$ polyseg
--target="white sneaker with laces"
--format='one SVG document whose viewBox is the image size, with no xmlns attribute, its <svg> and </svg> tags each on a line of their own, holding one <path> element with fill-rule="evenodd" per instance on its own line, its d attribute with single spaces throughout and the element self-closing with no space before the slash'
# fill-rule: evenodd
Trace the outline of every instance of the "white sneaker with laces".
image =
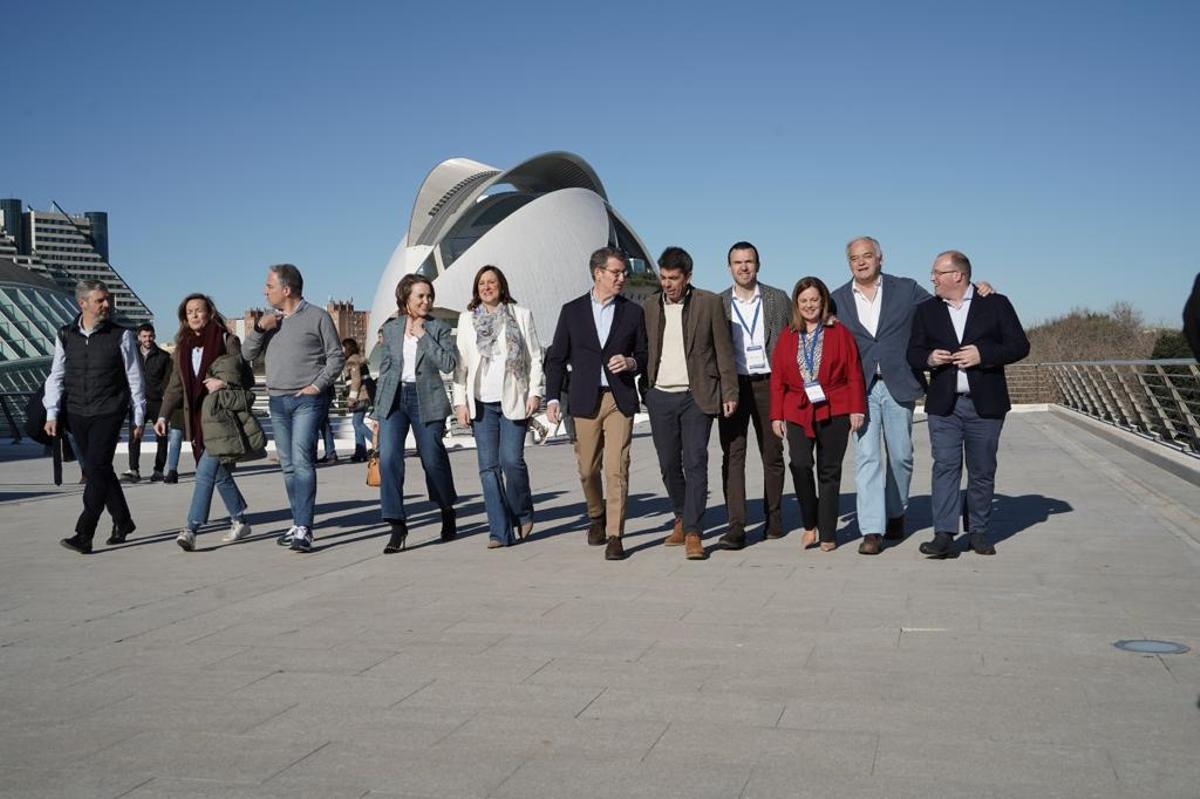
<svg viewBox="0 0 1200 799">
<path fill-rule="evenodd" d="M 296 533 L 300 528 L 294 525 L 293 524 L 286 533 L 277 539 L 277 545 L 285 547 L 290 547 Z"/>
<path fill-rule="evenodd" d="M 251 535 L 251 526 L 243 520 L 232 520 L 230 530 L 226 535 L 222 537 L 222 541 L 226 543 L 232 543 L 246 538 Z"/>
<path fill-rule="evenodd" d="M 189 552 L 194 551 L 196 538 L 195 532 L 185 528 L 177 537 L 176 542 L 183 550 Z"/>
</svg>

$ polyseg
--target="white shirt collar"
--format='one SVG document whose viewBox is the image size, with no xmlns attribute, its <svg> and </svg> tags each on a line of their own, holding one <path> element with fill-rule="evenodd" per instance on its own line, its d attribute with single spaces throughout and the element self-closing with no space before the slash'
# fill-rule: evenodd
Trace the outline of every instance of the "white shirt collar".
<svg viewBox="0 0 1200 799">
<path fill-rule="evenodd" d="M 864 293 L 857 282 L 852 280 L 851 283 L 852 292 L 863 295 Z M 877 277 L 873 284 L 878 289 L 882 283 L 882 272 Z"/>
</svg>

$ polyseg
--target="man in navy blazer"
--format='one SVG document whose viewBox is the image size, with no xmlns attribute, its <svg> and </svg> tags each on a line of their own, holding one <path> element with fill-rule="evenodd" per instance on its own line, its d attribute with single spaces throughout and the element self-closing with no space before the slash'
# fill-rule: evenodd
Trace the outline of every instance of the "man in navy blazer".
<svg viewBox="0 0 1200 799">
<path fill-rule="evenodd" d="M 970 281 L 972 264 L 964 253 L 952 250 L 937 255 L 930 275 L 937 296 L 919 305 L 914 316 L 907 358 L 913 369 L 929 368 L 931 375 L 925 406 L 933 457 L 932 504 L 935 538 L 920 545 L 920 552 L 936 559 L 949 556 L 961 513 L 960 486 L 964 452 L 968 475 L 969 546 L 978 554 L 991 556 L 996 551 L 988 539 L 988 525 L 994 489 L 997 449 L 1005 415 L 1011 406 L 1003 367 L 1027 357 L 1030 345 L 1015 310 L 1005 296 L 993 293 L 985 297 L 976 295 Z"/>
<path fill-rule="evenodd" d="M 568 402 L 576 427 L 576 456 L 589 519 L 588 544 L 598 546 L 606 543 L 606 560 L 619 560 L 625 557 L 621 541 L 624 532 L 633 419 L 640 405 L 634 378 L 647 368 L 647 335 L 642 307 L 620 295 L 629 273 L 628 257 L 617 248 L 605 247 L 594 252 L 588 262 L 594 286 L 588 293 L 563 305 L 552 344 L 547 353 L 545 370 L 548 421 L 556 425 L 559 420 L 559 403 L 566 370 L 570 367 Z M 601 471 L 607 483 L 607 499 L 601 481 Z"/>
</svg>

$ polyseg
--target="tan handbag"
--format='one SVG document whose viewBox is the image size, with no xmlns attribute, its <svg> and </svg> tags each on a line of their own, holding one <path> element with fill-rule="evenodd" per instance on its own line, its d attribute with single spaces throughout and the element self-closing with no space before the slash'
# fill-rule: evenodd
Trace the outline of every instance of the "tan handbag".
<svg viewBox="0 0 1200 799">
<path fill-rule="evenodd" d="M 380 459 L 378 451 L 374 451 L 368 456 L 367 463 L 367 468 L 366 485 L 373 487 L 378 487 L 381 485 L 380 464 Z"/>
</svg>

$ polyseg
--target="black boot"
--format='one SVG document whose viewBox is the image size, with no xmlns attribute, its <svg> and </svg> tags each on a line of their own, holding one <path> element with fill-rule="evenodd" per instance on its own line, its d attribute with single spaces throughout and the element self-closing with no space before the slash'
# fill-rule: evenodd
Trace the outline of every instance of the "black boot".
<svg viewBox="0 0 1200 799">
<path fill-rule="evenodd" d="M 390 521 L 391 531 L 390 539 L 383 551 L 384 554 L 392 554 L 404 550 L 406 546 L 407 530 L 406 522 L 402 521 Z"/>
<path fill-rule="evenodd" d="M 456 514 L 454 508 L 446 508 L 442 510 L 442 519 L 443 523 L 441 533 L 441 538 L 444 542 L 453 540 L 457 537 Z"/>
</svg>

